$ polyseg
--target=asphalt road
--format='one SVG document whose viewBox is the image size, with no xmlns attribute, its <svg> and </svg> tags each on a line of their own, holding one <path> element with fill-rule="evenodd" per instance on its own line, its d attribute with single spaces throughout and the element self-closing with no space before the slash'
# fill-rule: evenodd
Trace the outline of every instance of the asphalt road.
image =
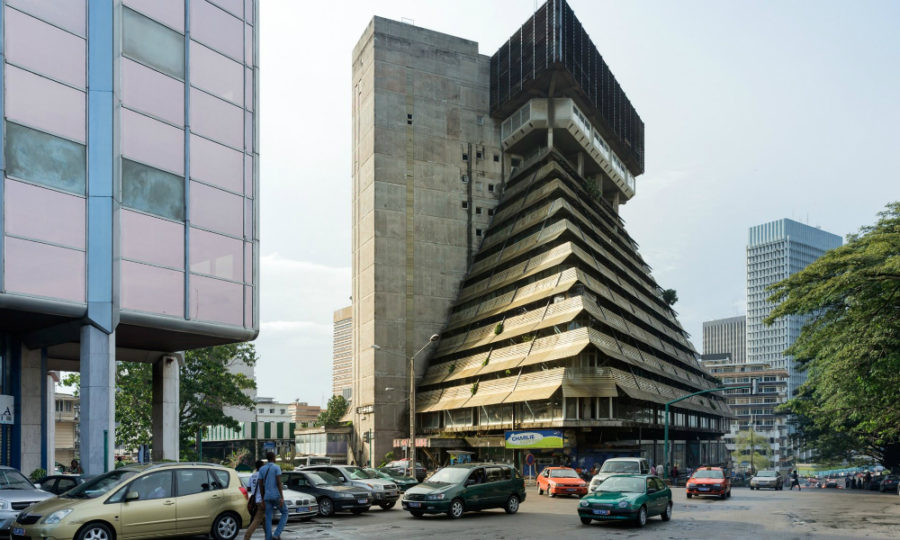
<svg viewBox="0 0 900 540">
<path fill-rule="evenodd" d="M 629 523 L 594 523 L 589 526 L 581 525 L 576 513 L 577 498 L 538 496 L 532 486 L 517 515 L 506 515 L 503 510 L 472 512 L 457 521 L 441 515 L 416 519 L 397 507 L 388 511 L 378 509 L 356 516 L 348 514 L 304 523 L 290 523 L 282 536 L 283 540 L 304 538 L 343 539 L 378 539 L 403 540 L 424 538 L 513 539 L 584 538 L 594 536 L 636 538 L 691 539 L 713 537 L 733 539 L 862 538 L 900 538 L 900 495 L 865 491 L 805 488 L 801 491 L 751 491 L 746 488 L 735 488 L 729 500 L 686 498 L 682 487 L 673 489 L 674 512 L 672 521 L 666 523 L 653 516 L 642 530 Z M 264 535 L 259 530 L 252 538 L 263 539 Z"/>
</svg>

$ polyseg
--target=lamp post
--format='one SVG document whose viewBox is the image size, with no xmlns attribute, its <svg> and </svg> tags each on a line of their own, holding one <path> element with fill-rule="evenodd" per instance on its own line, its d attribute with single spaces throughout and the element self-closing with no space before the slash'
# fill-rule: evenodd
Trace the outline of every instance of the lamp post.
<svg viewBox="0 0 900 540">
<path fill-rule="evenodd" d="M 416 478 L 415 469 L 416 458 L 415 445 L 415 377 L 414 362 L 416 357 L 430 345 L 440 339 L 439 334 L 433 334 L 425 344 L 414 354 L 410 357 L 409 366 L 409 381 L 410 385 L 409 400 L 409 425 L 410 431 L 408 444 L 409 474 L 410 478 Z"/>
</svg>

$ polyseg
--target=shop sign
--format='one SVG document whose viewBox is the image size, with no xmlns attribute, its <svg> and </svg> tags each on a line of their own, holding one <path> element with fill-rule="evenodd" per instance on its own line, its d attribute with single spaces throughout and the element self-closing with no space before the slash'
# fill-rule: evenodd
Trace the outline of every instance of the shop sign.
<svg viewBox="0 0 900 540">
<path fill-rule="evenodd" d="M 563 448 L 564 440 L 562 430 L 530 430 L 526 431 L 505 431 L 505 447 L 508 449 L 554 449 Z"/>
<path fill-rule="evenodd" d="M 396 448 L 404 448 L 408 447 L 409 438 L 403 439 L 393 439 L 393 446 Z M 430 446 L 428 438 L 415 438 L 415 447 L 420 448 L 428 447 Z"/>
<path fill-rule="evenodd" d="M 0 424 L 14 424 L 14 396 L 10 395 L 0 395 Z"/>
</svg>

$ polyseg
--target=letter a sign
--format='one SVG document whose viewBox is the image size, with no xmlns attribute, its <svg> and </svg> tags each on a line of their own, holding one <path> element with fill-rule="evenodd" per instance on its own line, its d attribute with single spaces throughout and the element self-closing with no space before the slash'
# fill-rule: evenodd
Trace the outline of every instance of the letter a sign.
<svg viewBox="0 0 900 540">
<path fill-rule="evenodd" d="M 0 424 L 14 424 L 14 396 L 8 395 L 0 395 Z"/>
</svg>

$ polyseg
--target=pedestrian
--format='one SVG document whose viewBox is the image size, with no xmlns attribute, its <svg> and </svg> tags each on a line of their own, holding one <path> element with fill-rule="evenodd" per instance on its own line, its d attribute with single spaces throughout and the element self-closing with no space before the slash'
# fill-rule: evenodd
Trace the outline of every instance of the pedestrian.
<svg viewBox="0 0 900 540">
<path fill-rule="evenodd" d="M 79 463 L 80 462 L 76 459 L 71 460 L 70 469 L 70 473 L 75 474 L 83 474 L 83 470 Z"/>
<path fill-rule="evenodd" d="M 591 478 L 592 478 L 598 474 L 599 470 L 596 463 L 594 463 L 591 469 L 590 474 Z"/>
<path fill-rule="evenodd" d="M 248 497 L 256 502 L 256 507 L 255 511 L 251 517 L 252 518 L 244 536 L 244 540 L 250 540 L 253 533 L 262 522 L 265 512 L 261 493 L 259 485 L 259 472 L 265 463 L 261 460 L 255 461 L 255 470 L 251 476 L 249 484 L 250 491 Z"/>
<path fill-rule="evenodd" d="M 286 525 L 288 517 L 288 510 L 284 502 L 283 489 L 281 478 L 282 470 L 276 463 L 276 457 L 274 452 L 267 452 L 266 457 L 268 462 L 259 471 L 259 483 L 265 507 L 263 526 L 266 540 L 280 540 L 280 536 Z M 274 533 L 271 529 L 273 515 L 276 508 L 280 510 L 281 515 L 279 523 Z"/>
<path fill-rule="evenodd" d="M 652 475 L 656 475 L 657 473 L 656 467 L 655 465 L 651 465 L 650 470 L 650 474 Z"/>
<path fill-rule="evenodd" d="M 798 473 L 796 469 L 791 472 L 791 483 L 790 490 L 792 490 L 795 485 L 798 489 L 798 491 L 801 491 L 801 487 L 799 481 Z"/>
<path fill-rule="evenodd" d="M 862 489 L 868 489 L 871 481 L 872 477 L 871 473 L 867 470 L 864 477 L 863 485 L 862 483 Z"/>
<path fill-rule="evenodd" d="M 845 489 L 849 489 L 851 486 L 852 478 L 849 472 L 845 478 Z"/>
<path fill-rule="evenodd" d="M 672 467 L 672 471 L 673 483 L 677 484 L 678 475 L 679 475 L 678 465 L 676 464 Z"/>
</svg>

